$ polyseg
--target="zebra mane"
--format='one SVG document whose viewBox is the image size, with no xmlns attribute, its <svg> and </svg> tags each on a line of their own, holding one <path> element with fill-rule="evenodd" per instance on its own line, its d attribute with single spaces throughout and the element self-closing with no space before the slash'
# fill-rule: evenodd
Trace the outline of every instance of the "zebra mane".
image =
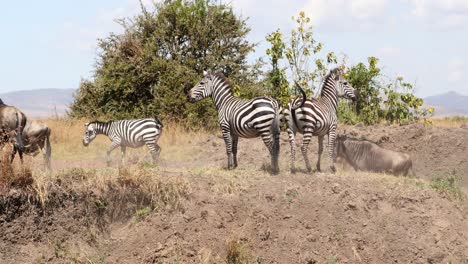
<svg viewBox="0 0 468 264">
<path fill-rule="evenodd" d="M 340 75 L 341 73 L 341 71 L 339 67 L 336 67 L 328 72 L 327 75 L 325 75 L 323 83 L 320 89 L 320 97 L 323 93 L 325 85 L 329 79 L 335 76 L 335 77 Z"/>
<path fill-rule="evenodd" d="M 105 121 L 96 120 L 88 122 L 88 126 L 90 124 L 107 124 L 113 121 Z"/>
<path fill-rule="evenodd" d="M 228 88 L 232 91 L 232 85 L 231 83 L 227 78 L 222 72 L 218 72 L 212 75 L 219 79 L 225 84 L 227 84 Z"/>
</svg>

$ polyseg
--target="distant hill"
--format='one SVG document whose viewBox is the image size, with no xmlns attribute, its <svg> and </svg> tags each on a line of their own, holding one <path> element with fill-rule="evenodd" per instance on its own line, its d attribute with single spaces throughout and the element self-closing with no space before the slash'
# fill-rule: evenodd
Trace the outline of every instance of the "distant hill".
<svg viewBox="0 0 468 264">
<path fill-rule="evenodd" d="M 13 105 L 19 108 L 27 115 L 31 117 L 43 117 L 54 116 L 57 114 L 60 116 L 64 115 L 69 108 L 70 103 L 73 101 L 73 94 L 76 89 L 39 89 L 35 90 L 26 90 L 11 92 L 0 94 L 0 97 L 6 105 Z"/>
<path fill-rule="evenodd" d="M 446 93 L 438 95 L 430 96 L 424 99 L 425 106 L 430 106 L 435 108 L 435 116 L 456 116 L 454 115 L 468 116 L 468 96 L 465 96 L 452 91 Z"/>
</svg>

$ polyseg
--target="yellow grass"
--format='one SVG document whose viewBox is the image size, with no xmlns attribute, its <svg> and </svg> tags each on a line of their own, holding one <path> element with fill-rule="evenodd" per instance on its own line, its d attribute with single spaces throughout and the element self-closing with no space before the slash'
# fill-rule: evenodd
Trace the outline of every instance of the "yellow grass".
<svg viewBox="0 0 468 264">
<path fill-rule="evenodd" d="M 111 143 L 107 136 L 100 135 L 87 147 L 83 146 L 82 141 L 85 130 L 84 124 L 90 120 L 82 120 L 71 119 L 48 119 L 43 121 L 51 128 L 52 160 L 88 160 L 105 159 L 106 152 Z M 187 131 L 181 126 L 173 122 L 164 124 L 163 133 L 158 143 L 162 148 L 162 152 L 166 158 L 174 160 L 188 158 L 197 152 L 192 148 L 188 148 L 180 147 L 191 144 L 194 138 L 198 138 L 207 132 L 202 130 L 196 131 Z M 135 149 L 127 148 L 127 157 L 130 158 L 135 156 L 139 157 L 144 156 L 150 156 L 149 150 L 145 147 Z M 120 149 L 115 149 L 112 153 L 112 157 L 120 159 Z"/>
<path fill-rule="evenodd" d="M 465 117 L 455 116 L 453 117 L 445 117 L 431 118 L 429 119 L 432 123 L 434 126 L 450 128 L 459 128 L 460 126 L 464 124 L 468 124 L 468 117 Z"/>
</svg>

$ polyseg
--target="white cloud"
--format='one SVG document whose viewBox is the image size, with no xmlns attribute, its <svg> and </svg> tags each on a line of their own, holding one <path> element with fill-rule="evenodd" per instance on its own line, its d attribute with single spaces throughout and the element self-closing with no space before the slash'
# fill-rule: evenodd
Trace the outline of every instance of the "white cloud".
<svg viewBox="0 0 468 264">
<path fill-rule="evenodd" d="M 311 17 L 311 21 L 316 25 L 321 25 L 330 26 L 337 29 L 348 29 L 352 28 L 359 29 L 366 29 L 373 28 L 374 21 L 385 19 L 385 11 L 388 5 L 388 0 L 308 0 L 302 9 Z"/>
<path fill-rule="evenodd" d="M 129 17 L 133 17 L 141 11 L 140 1 L 136 0 L 128 0 L 124 6 L 119 6 L 112 8 L 97 11 L 93 19 L 84 23 L 83 22 L 67 21 L 63 23 L 62 28 L 57 41 L 57 47 L 79 52 L 91 53 L 93 54 L 96 52 L 98 43 L 97 39 L 106 37 L 111 32 L 120 33 L 123 29 L 116 21 L 116 20 Z M 143 0 L 142 3 L 144 7 L 151 9 L 158 0 Z"/>
<path fill-rule="evenodd" d="M 465 64 L 463 60 L 457 58 L 453 58 L 455 59 L 450 60 L 448 64 L 448 81 L 451 82 L 458 82 L 462 80 L 464 75 L 465 69 Z"/>
<path fill-rule="evenodd" d="M 387 5 L 387 0 L 352 0 L 354 1 L 349 1 L 351 5 L 351 11 L 352 15 L 356 18 L 363 19 L 369 18 L 375 16 L 379 16 L 385 9 Z"/>
<path fill-rule="evenodd" d="M 399 55 L 401 51 L 402 50 L 398 47 L 394 46 L 385 46 L 383 47 L 378 49 L 377 52 L 379 56 L 384 57 L 394 57 Z"/>
<path fill-rule="evenodd" d="M 407 0 L 412 9 L 410 14 L 414 17 L 420 20 L 431 28 L 439 30 L 455 30 L 465 28 L 468 21 L 468 0 Z"/>
</svg>

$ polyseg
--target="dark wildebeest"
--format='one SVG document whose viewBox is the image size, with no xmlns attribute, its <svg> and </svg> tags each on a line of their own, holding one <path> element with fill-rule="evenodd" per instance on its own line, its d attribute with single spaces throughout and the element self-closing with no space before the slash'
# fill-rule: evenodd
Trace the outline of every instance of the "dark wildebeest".
<svg viewBox="0 0 468 264">
<path fill-rule="evenodd" d="M 362 139 L 349 138 L 345 135 L 338 135 L 335 149 L 337 158 L 342 158 L 357 171 L 358 170 L 385 173 L 389 173 L 395 175 L 402 175 L 407 176 L 409 172 L 414 175 L 412 168 L 412 160 L 408 154 L 385 149 L 370 141 Z"/>
<path fill-rule="evenodd" d="M 4 144 L 10 140 L 10 136 L 14 136 L 16 138 L 17 148 L 14 148 L 12 155 L 16 155 L 16 151 L 19 153 L 21 160 L 24 149 L 22 138 L 22 134 L 27 120 L 26 116 L 20 110 L 13 106 L 9 106 L 4 104 L 0 98 L 0 149 L 2 149 Z M 14 133 L 10 132 L 14 131 Z"/>
<path fill-rule="evenodd" d="M 51 152 L 50 135 L 51 131 L 49 127 L 44 123 L 36 120 L 28 121 L 23 131 L 22 139 L 24 146 L 24 154 L 35 156 L 39 154 L 40 151 L 43 155 L 46 169 L 50 170 L 51 166 L 50 164 L 51 160 Z M 18 145 L 15 137 L 12 141 L 14 149 L 18 149 Z M 14 154 L 11 159 L 14 160 Z"/>
</svg>

